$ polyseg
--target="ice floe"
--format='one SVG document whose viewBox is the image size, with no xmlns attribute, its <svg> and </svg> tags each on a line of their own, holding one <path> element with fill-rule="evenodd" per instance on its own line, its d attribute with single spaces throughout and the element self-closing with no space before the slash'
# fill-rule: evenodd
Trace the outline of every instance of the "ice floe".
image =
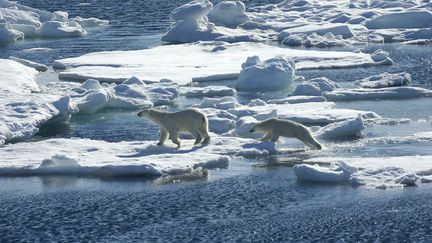
<svg viewBox="0 0 432 243">
<path fill-rule="evenodd" d="M 403 99 L 416 98 L 428 96 L 432 96 L 432 91 L 427 89 L 416 87 L 387 87 L 389 88 L 369 89 L 340 89 L 329 92 L 325 92 L 324 95 L 329 101 L 344 101 L 367 100 L 371 100 L 394 99 Z"/>
<path fill-rule="evenodd" d="M 37 132 L 40 125 L 49 121 L 64 121 L 69 119 L 71 114 L 76 112 L 76 108 L 71 102 L 70 98 L 57 95 L 39 94 L 39 87 L 35 80 L 38 73 L 34 68 L 28 67 L 16 61 L 5 59 L 0 59 L 0 109 L 1 113 L 0 120 L 0 146 L 8 141 L 15 141 L 32 136 Z"/>
<path fill-rule="evenodd" d="M 11 144 L 0 148 L 0 158 L 2 162 L 0 166 L 0 175 L 12 175 L 19 176 L 56 174 L 103 177 L 116 176 L 141 176 L 145 177 L 191 173 L 193 169 L 200 167 L 207 169 L 228 167 L 232 156 L 249 157 L 263 156 L 276 153 L 273 143 L 259 143 L 251 139 L 246 139 L 230 137 L 214 137 L 208 146 L 193 146 L 193 140 L 187 140 L 180 150 L 173 145 L 157 146 L 155 141 L 131 142 L 123 142 L 111 143 L 103 141 L 76 138 L 70 139 L 52 139 L 36 142 Z M 40 153 L 35 153 L 36 149 Z"/>
<path fill-rule="evenodd" d="M 383 88 L 387 87 L 404 86 L 408 86 L 411 82 L 411 76 L 410 74 L 405 72 L 399 73 L 385 73 L 387 72 L 380 74 L 371 76 L 357 81 L 358 84 L 363 88 Z"/>
<path fill-rule="evenodd" d="M 144 81 L 158 82 L 164 79 L 169 79 L 181 85 L 188 84 L 192 81 L 198 82 L 237 79 L 241 70 L 241 66 L 249 56 L 257 56 L 262 60 L 270 59 L 280 55 L 286 56 L 294 61 L 297 70 L 308 69 L 341 68 L 363 67 L 384 64 L 382 60 L 374 61 L 371 54 L 348 52 L 299 50 L 284 48 L 258 43 L 240 43 L 230 44 L 223 42 L 198 42 L 200 43 L 160 46 L 149 49 L 133 51 L 117 51 L 90 53 L 79 57 L 56 60 L 52 66 L 61 69 L 69 68 L 59 73 L 61 79 L 76 81 L 84 81 L 91 78 L 104 82 L 122 82 L 130 77 L 131 73 Z"/>
<path fill-rule="evenodd" d="M 230 88 L 226 86 L 214 86 L 196 87 L 192 87 L 182 86 L 184 87 L 180 87 L 180 95 L 182 95 L 191 98 L 213 97 L 234 96 L 236 93 L 235 89 Z"/>
<path fill-rule="evenodd" d="M 79 37 L 85 35 L 87 31 L 83 28 L 107 25 L 108 21 L 95 18 L 84 19 L 80 17 L 69 19 L 68 13 L 63 11 L 49 12 L 25 6 L 12 1 L 4 0 L 0 0 L 0 43 L 11 42 L 21 39 L 36 37 L 48 38 L 69 37 Z"/>
<path fill-rule="evenodd" d="M 37 70 L 37 71 L 44 72 L 48 70 L 48 67 L 46 65 L 38 63 L 24 59 L 12 56 L 8 58 L 10 59 L 17 62 L 29 67 L 31 67 Z"/>
<path fill-rule="evenodd" d="M 318 138 L 327 139 L 335 139 L 355 137 L 359 137 L 364 129 L 365 128 L 363 118 L 361 117 L 357 117 L 359 118 L 332 123 L 321 128 L 313 135 L 317 136 Z"/>
<path fill-rule="evenodd" d="M 305 161 L 307 163 L 303 165 L 297 165 L 294 169 L 299 179 L 317 182 L 349 182 L 355 186 L 364 185 L 370 187 L 378 188 L 382 189 L 415 185 L 420 176 L 427 176 L 431 174 L 432 164 L 432 156 L 401 156 L 399 157 L 350 158 L 332 157 L 313 158 Z M 334 166 L 326 167 L 317 165 L 317 164 L 331 164 Z M 355 169 L 343 170 L 347 166 Z M 334 169 L 340 167 L 343 169 Z"/>
</svg>

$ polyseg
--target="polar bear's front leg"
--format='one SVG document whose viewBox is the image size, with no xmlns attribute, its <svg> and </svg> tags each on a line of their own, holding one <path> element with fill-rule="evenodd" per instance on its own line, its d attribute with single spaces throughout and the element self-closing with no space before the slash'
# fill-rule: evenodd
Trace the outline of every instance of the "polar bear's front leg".
<svg viewBox="0 0 432 243">
<path fill-rule="evenodd" d="M 259 140 L 264 142 L 268 141 L 272 139 L 272 134 L 271 133 L 267 133 L 263 136 L 265 137 L 260 138 Z"/>
<path fill-rule="evenodd" d="M 181 146 L 180 142 L 178 138 L 178 131 L 171 131 L 173 132 L 169 132 L 171 139 L 171 141 L 179 147 Z"/>
<path fill-rule="evenodd" d="M 279 139 L 280 135 L 278 134 L 273 133 L 271 140 L 273 142 L 277 142 Z"/>
<path fill-rule="evenodd" d="M 169 135 L 168 131 L 161 127 L 160 130 L 160 139 L 158 143 L 156 144 L 159 146 L 163 145 L 166 141 L 167 140 Z"/>
<path fill-rule="evenodd" d="M 202 137 L 200 133 L 198 132 L 197 131 L 196 139 L 194 143 L 194 145 L 196 145 L 200 143 L 202 141 Z"/>
</svg>

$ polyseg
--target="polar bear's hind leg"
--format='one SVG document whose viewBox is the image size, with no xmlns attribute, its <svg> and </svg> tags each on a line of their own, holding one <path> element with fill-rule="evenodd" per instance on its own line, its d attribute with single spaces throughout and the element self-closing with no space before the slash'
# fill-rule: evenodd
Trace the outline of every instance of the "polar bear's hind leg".
<svg viewBox="0 0 432 243">
<path fill-rule="evenodd" d="M 169 134 L 165 129 L 161 127 L 160 130 L 160 139 L 158 143 L 156 144 L 159 146 L 163 145 L 165 143 L 168 138 Z"/>
<path fill-rule="evenodd" d="M 198 132 L 196 134 L 196 139 L 194 143 L 194 145 L 195 145 L 199 144 L 202 140 L 203 139 L 201 134 Z"/>
</svg>

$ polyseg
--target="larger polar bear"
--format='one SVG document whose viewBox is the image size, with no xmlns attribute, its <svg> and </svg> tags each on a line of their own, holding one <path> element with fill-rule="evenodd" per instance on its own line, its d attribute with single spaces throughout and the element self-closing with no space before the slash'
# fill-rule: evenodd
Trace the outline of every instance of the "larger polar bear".
<svg viewBox="0 0 432 243">
<path fill-rule="evenodd" d="M 202 140 L 202 144 L 206 144 L 210 142 L 210 137 L 208 133 L 208 120 L 205 114 L 202 113 L 196 109 L 188 109 L 180 111 L 174 112 L 170 112 L 162 111 L 151 108 L 152 109 L 145 110 L 138 113 L 138 117 L 143 117 L 151 121 L 156 124 L 160 126 L 160 139 L 157 145 L 163 145 L 170 136 L 171 141 L 180 147 L 180 142 L 178 138 L 178 134 L 182 132 L 186 132 L 191 134 L 196 138 L 195 145 L 200 143 Z"/>
<path fill-rule="evenodd" d="M 293 121 L 273 118 L 257 123 L 249 132 L 265 132 L 265 136 L 259 140 L 264 141 L 270 141 L 274 142 L 278 141 L 279 137 L 283 137 L 296 138 L 300 140 L 307 145 L 314 148 L 321 150 L 322 146 L 312 135 L 308 128 L 301 124 Z"/>
</svg>

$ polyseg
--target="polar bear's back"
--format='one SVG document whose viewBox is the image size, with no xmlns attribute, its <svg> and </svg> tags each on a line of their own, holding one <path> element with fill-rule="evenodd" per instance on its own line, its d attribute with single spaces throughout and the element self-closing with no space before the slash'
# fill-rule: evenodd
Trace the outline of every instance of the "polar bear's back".
<svg viewBox="0 0 432 243">
<path fill-rule="evenodd" d="M 180 111 L 168 113 L 165 116 L 164 122 L 166 127 L 174 127 L 178 129 L 180 131 L 190 131 L 188 132 L 194 131 L 203 126 L 207 121 L 206 116 L 201 112 L 196 109 L 188 109 Z"/>
</svg>

